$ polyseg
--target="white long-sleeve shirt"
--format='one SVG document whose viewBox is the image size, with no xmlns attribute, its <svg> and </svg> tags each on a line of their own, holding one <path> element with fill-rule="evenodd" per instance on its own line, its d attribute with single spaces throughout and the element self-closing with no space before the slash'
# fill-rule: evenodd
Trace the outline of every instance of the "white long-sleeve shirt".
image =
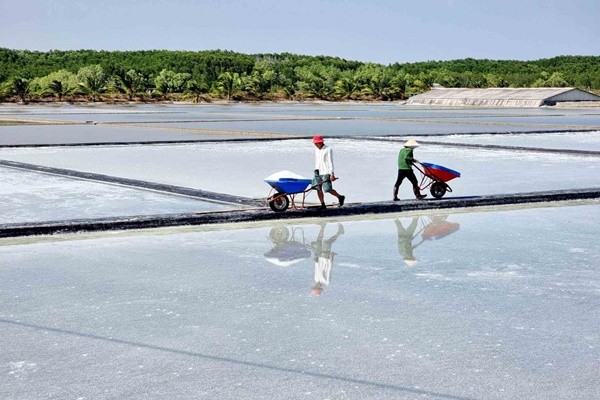
<svg viewBox="0 0 600 400">
<path fill-rule="evenodd" d="M 329 284 L 331 272 L 333 264 L 332 263 L 332 259 L 327 257 L 319 257 L 315 263 L 314 276 L 314 280 L 316 284 L 327 285 Z"/>
<path fill-rule="evenodd" d="M 315 147 L 315 169 L 318 169 L 321 176 L 326 174 L 333 175 L 334 173 L 333 150 L 325 145 L 320 149 Z"/>
</svg>

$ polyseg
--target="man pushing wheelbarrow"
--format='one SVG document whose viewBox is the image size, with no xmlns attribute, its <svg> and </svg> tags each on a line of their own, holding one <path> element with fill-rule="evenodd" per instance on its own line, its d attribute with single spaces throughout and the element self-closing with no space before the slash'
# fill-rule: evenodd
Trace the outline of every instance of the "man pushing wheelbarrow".
<svg viewBox="0 0 600 400">
<path fill-rule="evenodd" d="M 329 193 L 338 198 L 339 206 L 344 206 L 345 197 L 333 189 L 332 182 L 337 179 L 334 173 L 333 153 L 332 149 L 324 144 L 324 140 L 322 136 L 313 136 L 313 143 L 316 147 L 315 152 L 315 166 L 313 179 L 304 178 L 289 171 L 282 171 L 265 178 L 265 182 L 269 184 L 272 188 L 267 198 L 267 203 L 272 210 L 276 212 L 284 212 L 291 203 L 292 207 L 296 209 L 295 197 L 301 194 L 302 200 L 300 208 L 304 208 L 305 201 L 307 194 L 316 189 L 321 206 L 317 207 L 319 211 L 326 209 L 324 197 L 324 193 Z"/>
<path fill-rule="evenodd" d="M 412 169 L 412 165 L 416 162 L 418 162 L 413 155 L 414 148 L 418 147 L 419 143 L 412 139 L 410 139 L 405 143 L 403 148 L 400 151 L 398 157 L 398 172 L 396 181 L 393 188 L 393 201 L 399 201 L 398 194 L 399 188 L 404 178 L 407 178 L 412 184 L 415 197 L 420 200 L 426 197 L 428 195 L 421 194 L 418 181 Z"/>
<path fill-rule="evenodd" d="M 429 188 L 432 196 L 438 199 L 444 196 L 445 192 L 452 192 L 452 190 L 446 182 L 450 180 L 461 176 L 460 172 L 438 165 L 424 162 L 420 162 L 414 158 L 413 151 L 420 144 L 413 139 L 409 139 L 399 153 L 398 160 L 398 174 L 396 182 L 393 189 L 393 201 L 399 201 L 398 194 L 399 186 L 406 177 L 412 184 L 415 197 L 419 200 L 423 199 L 427 196 L 420 191 Z M 412 169 L 413 165 L 422 175 L 420 182 L 415 175 Z"/>
<path fill-rule="evenodd" d="M 332 182 L 337 179 L 334 173 L 333 150 L 329 147 L 325 145 L 323 137 L 319 135 L 313 137 L 313 143 L 316 147 L 315 152 L 315 166 L 313 184 L 314 189 L 317 190 L 318 197 L 321 203 L 320 210 L 324 210 L 326 207 L 324 197 L 324 192 L 332 195 L 338 198 L 340 207 L 344 205 L 345 197 L 333 189 Z"/>
</svg>

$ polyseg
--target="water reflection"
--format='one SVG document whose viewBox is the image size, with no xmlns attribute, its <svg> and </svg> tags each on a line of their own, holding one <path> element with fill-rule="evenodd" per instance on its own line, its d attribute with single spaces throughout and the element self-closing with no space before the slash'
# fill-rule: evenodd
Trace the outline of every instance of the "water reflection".
<svg viewBox="0 0 600 400">
<path fill-rule="evenodd" d="M 266 260 L 278 266 L 285 267 L 290 266 L 310 257 L 311 253 L 310 246 L 306 244 L 302 228 L 282 226 L 272 227 L 269 233 L 269 239 L 274 246 L 271 250 L 264 254 Z"/>
<path fill-rule="evenodd" d="M 440 216 L 432 216 L 412 217 L 409 223 L 405 226 L 400 218 L 394 220 L 397 230 L 397 241 L 398 253 L 408 267 L 414 267 L 418 261 L 413 251 L 425 241 L 438 240 L 443 238 L 455 232 L 460 228 L 460 224 L 447 221 L 448 215 L 442 215 Z"/>
<path fill-rule="evenodd" d="M 338 254 L 332 249 L 337 239 L 346 232 L 342 223 L 334 224 L 320 221 L 317 225 L 319 230 L 314 241 L 307 240 L 305 233 L 306 226 L 295 226 L 285 225 L 275 226 L 270 229 L 268 238 L 272 245 L 272 249 L 263 254 L 266 260 L 279 267 L 289 267 L 311 258 L 314 262 L 313 275 L 313 283 L 311 289 L 311 296 L 320 296 L 325 288 L 330 284 L 334 260 Z M 455 232 L 461 228 L 459 223 L 448 221 L 448 215 L 437 215 L 435 216 L 418 216 L 394 219 L 397 232 L 397 247 L 398 253 L 408 267 L 413 267 L 419 262 L 415 250 L 425 242 L 439 240 Z M 336 228 L 334 232 L 330 225 L 335 225 Z M 328 226 L 331 232 L 326 232 Z"/>
<path fill-rule="evenodd" d="M 316 296 L 320 296 L 324 288 L 329 285 L 334 257 L 338 254 L 332 251 L 332 245 L 341 235 L 345 233 L 343 225 L 340 223 L 337 224 L 337 232 L 328 239 L 325 239 L 325 229 L 328 223 L 320 223 L 320 229 L 315 242 L 310 243 L 313 252 L 314 266 L 314 285 L 311 290 L 311 295 Z"/>
<path fill-rule="evenodd" d="M 314 261 L 314 283 L 311 290 L 312 296 L 320 296 L 325 287 L 329 285 L 334 258 L 337 254 L 332 249 L 332 245 L 341 235 L 345 233 L 343 225 L 338 222 L 336 232 L 327 239 L 325 237 L 325 231 L 328 224 L 325 222 L 318 223 L 319 229 L 316 240 L 307 244 L 305 237 L 303 228 L 299 227 L 278 226 L 271 228 L 268 238 L 273 245 L 273 248 L 264 254 L 266 260 L 277 266 L 284 267 L 288 267 L 311 257 L 311 254 Z"/>
</svg>

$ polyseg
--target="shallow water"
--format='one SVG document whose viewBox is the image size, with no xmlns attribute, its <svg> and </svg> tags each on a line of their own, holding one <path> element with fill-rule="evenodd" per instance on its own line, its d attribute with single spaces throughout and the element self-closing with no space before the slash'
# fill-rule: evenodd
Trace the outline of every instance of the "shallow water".
<svg viewBox="0 0 600 400">
<path fill-rule="evenodd" d="M 0 224 L 49 221 L 122 216 L 147 215 L 170 213 L 199 212 L 204 211 L 235 208 L 235 206 L 205 202 L 180 196 L 161 194 L 155 192 L 50 175 L 7 168 L 0 168 L 0 203 L 2 207 L 0 214 Z"/>
<path fill-rule="evenodd" d="M 41 393 L 48 397 L 175 398 L 278 398 L 283 391 L 288 398 L 426 398 L 547 399 L 594 398 L 598 392 L 597 366 L 600 361 L 600 324 L 596 314 L 600 303 L 600 252 L 597 244 L 600 204 L 454 214 L 402 214 L 379 220 L 321 220 L 317 223 L 279 223 L 203 229 L 172 229 L 89 236 L 68 236 L 49 242 L 35 238 L 0 246 L 0 333 L 1 375 L 0 397 L 39 398 Z M 325 271 L 314 259 L 329 258 L 331 270 Z M 273 262 L 278 258 L 297 260 L 286 267 Z M 417 260 L 409 267 L 406 262 L 408 251 Z"/>
<path fill-rule="evenodd" d="M 0 126 L 0 144 L 18 144 L 105 141 L 135 141 L 184 139 L 194 135 L 204 135 L 208 138 L 215 138 L 215 131 L 221 132 L 221 136 L 255 136 L 260 133 L 294 134 L 303 135 L 325 134 L 330 136 L 450 134 L 480 132 L 500 132 L 586 129 L 600 126 L 600 109 L 554 109 L 550 108 L 518 109 L 437 108 L 400 106 L 394 103 L 345 104 L 341 103 L 255 104 L 233 104 L 227 105 L 156 105 L 22 106 L 0 105 L 0 117 L 78 122 L 119 123 L 108 127 L 79 125 L 66 127 L 64 133 L 60 129 L 46 126 L 24 127 Z"/>
</svg>

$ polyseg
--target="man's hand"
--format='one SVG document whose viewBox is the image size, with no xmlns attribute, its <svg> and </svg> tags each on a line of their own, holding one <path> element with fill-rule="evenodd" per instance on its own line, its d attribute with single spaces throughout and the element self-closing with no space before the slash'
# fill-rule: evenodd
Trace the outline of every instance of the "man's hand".
<svg viewBox="0 0 600 400">
<path fill-rule="evenodd" d="M 334 174 L 331 174 L 330 177 L 330 181 L 332 182 L 338 179 Z"/>
</svg>

